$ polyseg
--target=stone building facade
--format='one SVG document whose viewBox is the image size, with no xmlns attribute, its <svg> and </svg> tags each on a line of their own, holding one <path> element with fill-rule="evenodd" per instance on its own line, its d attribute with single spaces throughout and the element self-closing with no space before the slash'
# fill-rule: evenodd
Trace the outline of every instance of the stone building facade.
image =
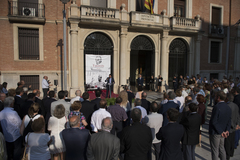
<svg viewBox="0 0 240 160">
<path fill-rule="evenodd" d="M 115 80 L 114 91 L 116 93 L 120 90 L 120 86 L 129 83 L 134 84 L 138 74 L 142 74 L 145 80 L 146 86 L 151 75 L 157 76 L 161 74 L 164 80 L 163 86 L 163 90 L 170 87 L 173 75 L 194 75 L 199 74 L 208 78 L 213 77 L 221 79 L 225 74 L 234 76 L 235 77 L 240 75 L 240 34 L 240 24 L 236 24 L 240 18 L 240 2 L 237 0 L 228 0 L 224 1 L 212 0 L 155 0 L 154 11 L 154 15 L 142 10 L 141 5 L 145 0 L 73 0 L 66 5 L 67 17 L 67 88 L 70 92 L 70 96 L 73 96 L 76 89 L 84 90 L 85 82 L 85 55 L 89 53 L 94 54 L 102 54 L 106 53 L 111 55 L 111 71 Z M 12 1 L 0 1 L 0 32 L 1 36 L 0 51 L 0 72 L 1 70 L 0 82 L 8 81 L 8 88 L 15 88 L 17 82 L 23 79 L 29 83 L 36 83 L 35 86 L 41 88 L 42 76 L 47 75 L 51 81 L 58 80 L 57 90 L 61 90 L 61 47 L 57 45 L 59 40 L 63 38 L 63 29 L 62 14 L 63 4 L 58 0 L 12 0 Z M 33 55 L 28 55 L 34 52 L 37 53 Z M 38 82 L 30 82 L 34 80 L 38 80 Z M 37 6 L 32 5 L 33 1 Z"/>
</svg>

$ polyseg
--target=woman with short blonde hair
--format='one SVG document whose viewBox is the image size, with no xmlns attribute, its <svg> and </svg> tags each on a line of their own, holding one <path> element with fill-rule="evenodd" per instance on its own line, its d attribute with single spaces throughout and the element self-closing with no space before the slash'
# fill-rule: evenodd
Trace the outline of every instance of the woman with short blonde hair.
<svg viewBox="0 0 240 160">
<path fill-rule="evenodd" d="M 58 160 L 58 156 L 60 156 L 60 159 L 63 160 L 64 158 L 64 153 L 66 150 L 63 138 L 62 137 L 62 130 L 65 129 L 65 125 L 67 121 L 67 119 L 65 116 L 65 109 L 63 105 L 62 104 L 58 104 L 55 109 L 52 117 L 50 117 L 48 124 L 48 131 L 52 134 L 50 134 L 53 141 L 52 142 L 49 147 L 51 155 L 52 154 L 53 154 L 54 160 Z"/>
</svg>

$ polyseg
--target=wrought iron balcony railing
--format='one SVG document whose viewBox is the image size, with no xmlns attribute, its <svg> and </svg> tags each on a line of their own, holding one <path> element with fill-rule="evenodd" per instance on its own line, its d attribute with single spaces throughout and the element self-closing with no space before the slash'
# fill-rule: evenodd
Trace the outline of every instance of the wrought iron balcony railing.
<svg viewBox="0 0 240 160">
<path fill-rule="evenodd" d="M 34 3 L 24 2 L 12 1 L 8 1 L 8 15 L 10 16 L 24 17 L 30 17 L 45 18 L 45 5 L 40 3 Z"/>
</svg>

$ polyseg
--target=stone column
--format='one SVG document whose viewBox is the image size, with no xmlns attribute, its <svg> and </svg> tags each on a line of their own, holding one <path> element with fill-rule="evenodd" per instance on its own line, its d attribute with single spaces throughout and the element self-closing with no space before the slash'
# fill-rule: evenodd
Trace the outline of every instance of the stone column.
<svg viewBox="0 0 240 160">
<path fill-rule="evenodd" d="M 123 26 L 121 27 L 120 40 L 120 77 L 119 75 L 120 81 L 120 85 L 124 85 L 126 84 L 126 80 L 128 77 L 127 73 L 128 73 L 129 68 L 127 67 L 128 65 L 126 64 L 130 61 L 128 61 L 127 50 L 127 38 L 128 26 Z"/>
<path fill-rule="evenodd" d="M 194 74 L 196 75 L 200 73 L 200 41 L 202 40 L 202 36 L 200 35 L 199 34 L 196 38 L 195 45 L 195 57 L 194 55 L 195 61 L 194 60 L 195 64 L 195 73 Z"/>
<path fill-rule="evenodd" d="M 162 35 L 161 42 L 161 66 L 160 71 L 161 69 L 161 75 L 163 79 L 162 86 L 162 91 L 167 91 L 168 87 L 168 73 L 169 65 L 168 67 L 169 63 L 168 65 L 169 61 L 169 58 L 167 46 L 168 30 L 164 30 Z"/>
<path fill-rule="evenodd" d="M 70 61 L 70 66 L 71 80 L 70 95 L 71 97 L 74 96 L 76 90 L 79 89 L 78 80 L 78 62 L 78 22 L 71 22 L 71 28 L 70 32 L 71 38 L 71 43 Z"/>
</svg>

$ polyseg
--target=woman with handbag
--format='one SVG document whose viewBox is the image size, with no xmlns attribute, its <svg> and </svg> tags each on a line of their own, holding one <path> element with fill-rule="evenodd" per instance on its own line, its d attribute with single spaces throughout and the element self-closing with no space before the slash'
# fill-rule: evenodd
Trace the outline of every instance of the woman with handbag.
<svg viewBox="0 0 240 160">
<path fill-rule="evenodd" d="M 33 160 L 50 160 L 51 158 L 50 152 L 49 151 L 49 147 L 48 147 L 51 142 L 51 140 L 49 134 L 45 133 L 45 121 L 43 117 L 39 117 L 39 118 L 34 120 L 32 124 L 32 128 L 34 132 L 31 132 L 27 134 L 25 138 L 27 150 L 24 154 L 23 159 L 21 160 L 28 160 L 26 159 Z"/>
</svg>

